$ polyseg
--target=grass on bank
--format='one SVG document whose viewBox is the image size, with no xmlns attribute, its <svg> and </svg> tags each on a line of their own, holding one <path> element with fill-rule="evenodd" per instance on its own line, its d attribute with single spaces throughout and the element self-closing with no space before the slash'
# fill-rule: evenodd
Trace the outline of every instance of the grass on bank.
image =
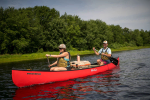
<svg viewBox="0 0 150 100">
<path fill-rule="evenodd" d="M 57 54 L 55 55 L 59 54 L 59 50 L 58 52 L 48 52 L 38 53 L 24 54 L 8 54 L 0 55 L 0 63 L 2 63 L 15 62 L 22 61 L 33 60 L 42 59 L 46 59 L 45 55 L 48 54 L 55 54 L 53 55 Z M 138 47 L 124 47 L 116 49 L 112 49 L 111 48 L 112 52 L 122 51 L 129 50 L 133 50 L 145 48 L 150 48 L 150 46 L 142 46 Z M 87 50 L 83 51 L 69 51 L 71 55 L 72 56 L 76 56 L 77 54 L 82 55 L 94 54 L 94 51 L 93 50 L 89 51 L 91 50 Z"/>
<path fill-rule="evenodd" d="M 47 59 L 45 55 L 48 54 L 58 55 L 59 54 L 59 50 L 58 52 L 54 51 L 56 52 L 48 52 L 38 53 L 24 54 L 8 54 L 0 55 L 0 63 L 17 62 L 20 61 L 34 60 L 41 59 Z M 87 51 L 69 51 L 71 55 L 72 56 L 76 56 L 77 54 L 82 55 L 92 54 L 95 52 L 91 51 L 85 50 Z"/>
</svg>

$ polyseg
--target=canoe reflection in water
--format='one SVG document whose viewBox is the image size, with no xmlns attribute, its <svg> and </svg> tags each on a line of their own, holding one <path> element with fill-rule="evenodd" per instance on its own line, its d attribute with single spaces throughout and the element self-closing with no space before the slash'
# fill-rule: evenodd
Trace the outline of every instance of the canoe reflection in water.
<svg viewBox="0 0 150 100">
<path fill-rule="evenodd" d="M 120 70 L 120 66 L 118 66 L 113 69 L 102 73 L 101 73 L 91 76 L 80 78 L 75 79 L 66 81 L 50 83 L 49 84 L 37 85 L 31 87 L 19 88 L 17 89 L 14 97 L 12 98 L 15 100 L 33 100 L 45 98 L 58 99 L 64 99 L 62 98 L 69 99 L 77 99 L 77 98 L 81 99 L 85 99 L 87 94 L 93 93 L 91 92 L 93 91 L 101 94 L 102 93 L 106 94 L 110 92 L 118 92 L 112 89 L 113 88 L 109 89 L 109 87 L 120 85 L 119 82 L 119 74 L 116 73 Z"/>
</svg>

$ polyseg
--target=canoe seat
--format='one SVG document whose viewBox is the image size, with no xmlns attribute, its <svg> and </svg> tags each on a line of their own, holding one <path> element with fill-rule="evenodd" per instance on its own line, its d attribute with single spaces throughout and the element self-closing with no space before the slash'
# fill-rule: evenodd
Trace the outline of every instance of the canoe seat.
<svg viewBox="0 0 150 100">
<path fill-rule="evenodd" d="M 90 68 L 91 63 L 88 61 L 78 61 L 80 62 L 76 61 L 72 61 L 71 64 L 72 67 L 78 69 Z"/>
<path fill-rule="evenodd" d="M 96 62 L 96 64 L 92 64 L 88 61 L 79 61 L 81 62 L 76 61 L 72 61 L 71 64 L 72 67 L 76 69 L 82 69 L 89 68 L 98 67 L 99 65 L 98 66 Z"/>
</svg>

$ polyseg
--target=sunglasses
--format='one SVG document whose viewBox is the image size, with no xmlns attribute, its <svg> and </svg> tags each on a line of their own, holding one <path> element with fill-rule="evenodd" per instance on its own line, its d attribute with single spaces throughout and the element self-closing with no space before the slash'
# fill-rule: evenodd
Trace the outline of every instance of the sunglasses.
<svg viewBox="0 0 150 100">
<path fill-rule="evenodd" d="M 59 48 L 59 50 L 63 49 L 64 48 Z"/>
</svg>

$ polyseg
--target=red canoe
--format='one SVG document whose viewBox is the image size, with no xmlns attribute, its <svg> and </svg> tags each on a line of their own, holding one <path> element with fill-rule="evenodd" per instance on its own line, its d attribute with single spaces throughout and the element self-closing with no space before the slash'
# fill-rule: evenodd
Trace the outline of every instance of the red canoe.
<svg viewBox="0 0 150 100">
<path fill-rule="evenodd" d="M 95 67 L 91 68 L 83 69 L 68 71 L 59 71 L 55 72 L 47 71 L 31 70 L 21 70 L 13 69 L 12 72 L 12 79 L 14 83 L 17 87 L 22 87 L 38 84 L 43 84 L 52 82 L 68 80 L 69 79 L 73 79 L 81 77 L 83 77 L 96 74 L 102 72 L 112 69 L 116 67 L 117 66 L 112 63 L 102 66 Z M 119 64 L 119 57 L 117 58 L 118 62 L 118 66 Z"/>
</svg>

